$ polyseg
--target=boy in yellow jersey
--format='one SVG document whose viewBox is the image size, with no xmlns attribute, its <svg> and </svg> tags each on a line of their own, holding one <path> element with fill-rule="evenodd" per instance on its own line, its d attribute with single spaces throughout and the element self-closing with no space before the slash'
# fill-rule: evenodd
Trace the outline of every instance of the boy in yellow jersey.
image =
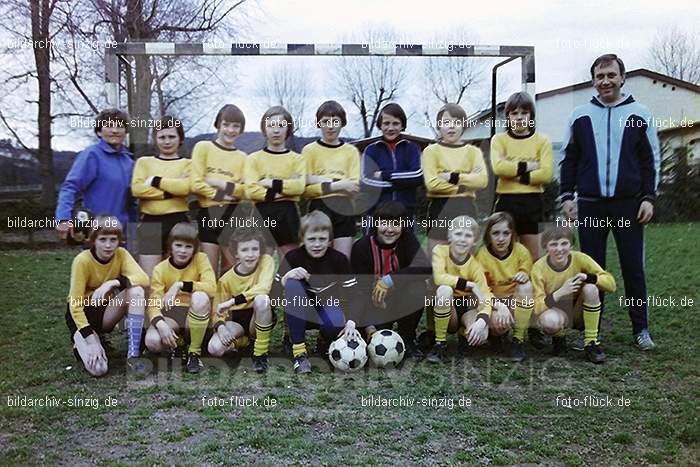
<svg viewBox="0 0 700 467">
<path fill-rule="evenodd" d="M 459 216 L 450 220 L 448 227 L 448 245 L 436 245 L 432 255 L 433 277 L 437 289 L 434 306 L 435 345 L 425 358 L 432 363 L 440 363 L 445 359 L 447 350 L 446 340 L 447 332 L 454 332 L 461 328 L 459 338 L 459 352 L 466 355 L 470 348 L 481 345 L 487 341 L 493 300 L 482 267 L 471 254 L 472 249 L 478 236 L 479 228 L 475 220 L 468 216 Z"/>
<path fill-rule="evenodd" d="M 267 110 L 261 119 L 261 131 L 266 137 L 266 147 L 248 156 L 245 166 L 245 187 L 247 197 L 256 202 L 256 207 L 264 223 L 269 229 L 282 257 L 289 251 L 297 246 L 299 225 L 299 216 L 297 204 L 306 186 L 306 166 L 303 156 L 286 148 L 286 139 L 293 134 L 293 119 L 287 110 L 280 106 L 274 106 Z"/>
<path fill-rule="evenodd" d="M 243 178 L 246 154 L 235 147 L 235 141 L 243 133 L 245 126 L 245 118 L 241 110 L 233 104 L 226 104 L 217 113 L 214 123 L 217 133 L 215 141 L 200 141 L 194 147 L 192 154 L 192 164 L 190 174 L 191 191 L 197 195 L 200 208 L 197 215 L 199 230 L 199 238 L 202 252 L 206 253 L 217 276 L 230 268 L 233 260 L 226 248 L 230 234 L 246 215 L 239 207 L 239 202 L 246 197 Z M 218 267 L 221 256 L 221 268 Z"/>
<path fill-rule="evenodd" d="M 272 257 L 263 253 L 264 247 L 263 235 L 257 230 L 249 228 L 236 230 L 230 240 L 230 251 L 234 252 L 237 260 L 236 264 L 219 279 L 217 296 L 213 313 L 215 331 L 209 342 L 208 351 L 213 356 L 223 356 L 228 350 L 236 348 L 237 340 L 249 336 L 255 339 L 253 355 L 253 367 L 257 373 L 267 372 L 270 335 L 277 319 L 271 309 L 269 295 L 276 270 L 276 266 Z"/>
<path fill-rule="evenodd" d="M 190 373 L 199 373 L 203 367 L 201 360 L 201 348 L 208 326 L 211 301 L 216 291 L 216 279 L 206 254 L 197 252 L 199 242 L 197 228 L 191 224 L 183 222 L 175 225 L 171 230 L 168 240 L 170 256 L 155 267 L 152 278 L 147 315 L 150 325 L 146 333 L 145 343 L 149 351 L 158 353 L 167 348 L 174 353 L 178 346 L 179 333 L 184 338 L 189 337 L 189 344 L 186 370 Z"/>
<path fill-rule="evenodd" d="M 461 106 L 449 103 L 442 107 L 437 113 L 436 122 L 440 135 L 438 142 L 430 145 L 423 151 L 421 162 L 428 201 L 428 247 L 430 252 L 438 244 L 445 244 L 447 240 L 447 221 L 461 215 L 476 217 L 477 213 L 475 201 L 477 191 L 488 186 L 488 177 L 481 149 L 461 141 L 466 114 Z"/>
<path fill-rule="evenodd" d="M 77 358 L 83 362 L 86 369 L 92 376 L 103 376 L 108 370 L 107 356 L 98 336 L 99 333 L 111 331 L 118 322 L 126 315 L 126 323 L 128 334 L 128 346 L 127 361 L 130 368 L 136 372 L 143 372 L 144 366 L 138 361 L 144 317 L 145 297 L 144 287 L 149 285 L 148 277 L 125 248 L 119 246 L 123 239 L 122 225 L 114 215 L 98 215 L 92 222 L 92 228 L 88 240 L 91 249 L 82 251 L 74 258 L 71 269 L 70 288 L 65 318 Z M 114 289 L 119 291 L 113 296 Z"/>
<path fill-rule="evenodd" d="M 543 200 L 544 186 L 551 182 L 553 171 L 552 146 L 547 136 L 535 131 L 535 105 L 531 97 L 526 92 L 519 92 L 510 96 L 505 105 L 505 113 L 508 123 L 506 132 L 497 134 L 492 138 L 490 155 L 493 171 L 497 178 L 497 200 L 494 208 L 494 212 L 508 212 L 515 220 L 516 231 L 522 242 L 528 248 L 534 260 L 539 258 L 539 224 L 544 221 Z"/>
<path fill-rule="evenodd" d="M 325 101 L 316 112 L 317 125 L 321 128 L 321 138 L 315 142 L 306 145 L 302 151 L 307 167 L 306 187 L 304 196 L 310 200 L 308 211 L 321 210 L 332 219 L 334 233 L 333 248 L 350 258 L 353 240 L 356 233 L 355 212 L 352 197 L 359 192 L 360 166 L 360 156 L 358 150 L 352 145 L 342 142 L 339 137 L 342 128 L 347 124 L 346 113 L 343 107 L 336 101 Z"/>
<path fill-rule="evenodd" d="M 504 336 L 512 327 L 514 331 L 511 346 L 511 356 L 514 361 L 522 361 L 526 357 L 523 346 L 524 336 L 529 324 L 534 306 L 533 291 L 532 284 L 529 277 L 533 263 L 529 251 L 517 240 L 513 218 L 508 213 L 496 212 L 487 219 L 484 230 L 483 245 L 476 254 L 476 258 L 484 270 L 487 283 L 494 296 L 494 304 L 490 324 L 490 333 L 495 336 Z"/>
<path fill-rule="evenodd" d="M 141 216 L 137 231 L 139 254 L 139 264 L 150 277 L 154 268 L 162 259 L 163 254 L 167 251 L 167 241 L 169 233 L 173 226 L 180 222 L 189 222 L 187 196 L 190 191 L 189 173 L 190 169 L 190 160 L 178 156 L 178 150 L 184 141 L 184 129 L 181 121 L 169 116 L 164 116 L 159 120 L 155 135 L 155 139 L 158 150 L 158 156 L 142 157 L 136 161 L 131 184 L 131 190 L 134 197 L 138 198 Z"/>
<path fill-rule="evenodd" d="M 582 252 L 570 250 L 575 240 L 571 229 L 561 226 L 554 226 L 542 234 L 542 247 L 547 250 L 547 255 L 539 259 L 532 268 L 532 279 L 535 296 L 535 313 L 538 318 L 538 324 L 545 333 L 553 336 L 553 355 L 562 355 L 566 350 L 565 332 L 567 324 L 572 322 L 579 327 L 583 320 L 584 338 L 584 349 L 589 360 L 594 363 L 603 363 L 606 357 L 597 340 L 598 327 L 601 305 L 599 292 L 614 292 L 616 287 L 615 281 L 611 274 L 602 269 L 592 258 Z"/>
</svg>

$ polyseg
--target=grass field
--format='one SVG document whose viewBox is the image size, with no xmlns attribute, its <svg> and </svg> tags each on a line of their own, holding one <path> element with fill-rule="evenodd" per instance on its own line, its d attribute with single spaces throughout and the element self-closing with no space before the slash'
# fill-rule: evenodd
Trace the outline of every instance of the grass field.
<svg viewBox="0 0 700 467">
<path fill-rule="evenodd" d="M 307 377 L 295 377 L 289 361 L 281 356 L 280 326 L 274 331 L 272 369 L 262 377 L 250 371 L 250 359 L 205 360 L 206 370 L 196 377 L 164 368 L 165 360 L 154 360 L 155 371 L 143 380 L 126 375 L 124 363 L 127 336 L 122 331 L 111 338 L 118 351 L 110 359 L 110 373 L 96 380 L 79 368 L 70 352 L 64 315 L 71 251 L 20 251 L 0 253 L 3 289 L 0 310 L 4 331 L 0 340 L 0 464 L 132 464 L 165 465 L 249 463 L 280 464 L 547 464 L 551 465 L 700 464 L 700 356 L 697 276 L 700 264 L 697 251 L 699 224 L 651 225 L 647 232 L 647 271 L 650 295 L 675 298 L 676 306 L 650 308 L 652 332 L 659 349 L 652 353 L 641 353 L 631 345 L 630 322 L 618 299 L 623 289 L 613 245 L 609 253 L 609 264 L 618 281 L 618 292 L 607 297 L 603 336 L 608 362 L 597 367 L 585 361 L 580 353 L 570 352 L 566 358 L 549 358 L 545 352 L 529 349 L 530 359 L 516 365 L 487 350 L 476 359 L 456 360 L 439 368 L 422 362 L 389 372 L 373 369 L 351 376 L 329 372 L 323 360 L 315 359 L 316 372 Z M 584 398 L 588 395 L 611 398 L 613 407 L 562 407 L 556 397 Z M 414 407 L 362 407 L 362 399 L 371 396 L 414 398 Z M 59 407 L 8 407 L 15 397 L 61 399 Z M 230 397 L 258 398 L 259 407 L 207 406 L 215 397 L 230 401 Z M 452 400 L 453 408 L 419 405 L 425 401 Z M 72 407 L 74 402 L 99 401 L 99 407 Z M 680 306 L 683 296 L 694 299 L 694 306 Z M 471 406 L 459 407 L 459 400 L 470 400 Z M 616 406 L 623 397 L 629 405 Z M 107 398 L 116 405 L 104 405 Z"/>
</svg>

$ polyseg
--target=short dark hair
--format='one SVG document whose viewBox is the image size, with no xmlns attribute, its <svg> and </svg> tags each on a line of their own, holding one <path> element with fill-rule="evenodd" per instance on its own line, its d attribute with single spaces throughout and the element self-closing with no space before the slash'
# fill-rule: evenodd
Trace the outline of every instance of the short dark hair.
<svg viewBox="0 0 700 467">
<path fill-rule="evenodd" d="M 407 216 L 407 211 L 404 205 L 400 202 L 392 200 L 381 202 L 377 207 L 372 215 L 375 219 L 380 220 L 378 219 L 397 220 L 403 218 Z"/>
<path fill-rule="evenodd" d="M 618 64 L 621 76 L 625 76 L 625 66 L 623 61 L 615 54 L 609 53 L 610 54 L 605 54 L 595 59 L 590 69 L 591 78 L 594 79 L 594 70 L 597 66 L 602 65 L 606 65 L 614 61 Z"/>
<path fill-rule="evenodd" d="M 405 130 L 407 125 L 407 119 L 406 115 L 404 111 L 400 105 L 396 103 L 389 103 L 384 106 L 381 110 L 377 119 L 376 124 L 377 128 L 381 130 L 382 120 L 383 113 L 389 115 L 400 120 L 402 125 L 402 130 Z"/>
<path fill-rule="evenodd" d="M 546 248 L 547 243 L 564 238 L 569 240 L 572 246 L 575 245 L 575 237 L 574 233 L 572 229 L 563 225 L 554 224 L 548 227 L 543 233 L 541 239 L 541 244 L 542 248 Z"/>
<path fill-rule="evenodd" d="M 255 228 L 249 227 L 237 228 L 229 239 L 229 250 L 231 254 L 235 255 L 239 244 L 245 242 L 253 240 L 257 240 L 259 243 L 261 254 L 265 251 L 265 242 L 264 237 L 261 231 Z"/>
<path fill-rule="evenodd" d="M 288 138 L 293 134 L 294 128 L 294 123 L 293 118 L 289 112 L 282 106 L 273 106 L 268 109 L 263 115 L 261 119 L 260 126 L 263 136 L 265 136 L 265 130 L 267 126 L 267 123 L 270 118 L 276 115 L 281 115 L 286 124 L 287 131 L 286 138 Z"/>
<path fill-rule="evenodd" d="M 127 113 L 115 108 L 108 108 L 110 109 L 105 109 L 99 112 L 95 118 L 95 126 L 94 130 L 95 134 L 99 136 L 99 133 L 107 123 L 116 122 L 117 126 L 124 127 L 128 134 L 129 119 Z"/>
<path fill-rule="evenodd" d="M 518 108 L 522 108 L 530 113 L 530 119 L 534 121 L 535 119 L 535 102 L 529 94 L 525 92 L 516 92 L 510 96 L 505 103 L 504 114 L 507 120 L 508 118 L 508 114 Z"/>
<path fill-rule="evenodd" d="M 214 126 L 218 131 L 221 121 L 225 121 L 237 123 L 240 123 L 241 127 L 241 134 L 245 128 L 245 118 L 243 113 L 240 108 L 233 104 L 226 104 L 219 110 L 215 118 Z"/>
<path fill-rule="evenodd" d="M 175 128 L 180 141 L 179 142 L 179 146 L 182 146 L 184 142 L 185 136 L 184 128 L 181 121 L 172 116 L 167 115 L 160 118 L 157 125 L 154 129 L 154 139 L 158 138 L 157 137 L 157 133 L 163 129 L 170 128 Z"/>
<path fill-rule="evenodd" d="M 180 222 L 173 226 L 169 233 L 167 241 L 167 245 L 169 252 L 172 248 L 172 243 L 175 241 L 181 241 L 193 245 L 196 253 L 199 246 L 198 229 L 195 225 L 189 222 Z"/>
<path fill-rule="evenodd" d="M 316 122 L 317 126 L 320 126 L 319 121 L 324 117 L 338 117 L 341 121 L 343 127 L 347 125 L 347 119 L 345 110 L 339 102 L 332 100 L 328 100 L 330 101 L 326 101 L 319 106 L 316 112 Z"/>
</svg>

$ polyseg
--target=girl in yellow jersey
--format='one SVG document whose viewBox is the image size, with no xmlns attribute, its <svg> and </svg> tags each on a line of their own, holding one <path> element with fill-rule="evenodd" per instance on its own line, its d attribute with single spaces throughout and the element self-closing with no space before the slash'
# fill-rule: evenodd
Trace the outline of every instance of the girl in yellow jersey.
<svg viewBox="0 0 700 467">
<path fill-rule="evenodd" d="M 321 104 L 316 113 L 316 120 L 322 135 L 320 139 L 305 146 L 302 152 L 307 165 L 307 184 L 304 194 L 310 201 L 308 211 L 321 210 L 329 216 L 333 225 L 333 248 L 350 257 L 354 237 L 356 232 L 355 213 L 352 197 L 359 192 L 360 166 L 360 156 L 358 150 L 352 145 L 345 143 L 339 139 L 342 128 L 347 124 L 346 113 L 342 106 L 336 101 L 328 101 Z"/>
<path fill-rule="evenodd" d="M 488 183 L 488 175 L 481 150 L 475 146 L 461 142 L 466 115 L 464 109 L 459 105 L 450 103 L 442 107 L 437 113 L 436 122 L 440 135 L 438 142 L 430 145 L 423 151 L 421 162 L 428 200 L 428 225 L 429 251 L 433 251 L 434 245 L 445 244 L 447 240 L 447 221 L 461 215 L 477 217 L 477 211 L 475 201 L 477 191 L 486 187 Z"/>
<path fill-rule="evenodd" d="M 241 110 L 233 104 L 227 104 L 220 109 L 215 118 L 214 127 L 218 130 L 215 141 L 199 141 L 193 149 L 190 183 L 192 192 L 197 195 L 200 208 L 197 215 L 199 227 L 199 237 L 202 252 L 206 253 L 217 276 L 230 268 L 234 260 L 226 248 L 231 233 L 246 217 L 244 209 L 238 205 L 245 196 L 243 179 L 246 154 L 235 147 L 235 141 L 243 133 L 245 126 L 245 118 Z"/>
<path fill-rule="evenodd" d="M 287 138 L 293 134 L 293 118 L 284 107 L 274 106 L 267 110 L 261 119 L 261 131 L 266 137 L 266 147 L 248 156 L 245 166 L 245 187 L 247 197 L 255 202 L 263 224 L 269 230 L 282 258 L 289 251 L 298 246 L 299 216 L 297 204 L 306 186 L 306 166 L 303 156 L 288 149 L 286 145 Z"/>
<path fill-rule="evenodd" d="M 154 135 L 159 155 L 139 158 L 136 162 L 133 173 L 131 187 L 134 197 L 139 199 L 140 221 L 137 229 L 139 250 L 139 264 L 150 277 L 154 267 L 162 258 L 167 249 L 166 242 L 171 229 L 177 222 L 189 222 L 187 196 L 190 191 L 189 175 L 190 167 L 190 160 L 179 156 L 178 151 L 184 141 L 184 130 L 181 121 L 169 116 L 164 116 L 159 121 Z"/>
<path fill-rule="evenodd" d="M 525 332 L 528 327 L 534 306 L 533 291 L 532 284 L 529 277 L 533 262 L 529 252 L 517 239 L 513 217 L 504 212 L 496 212 L 487 219 L 484 230 L 483 245 L 476 254 L 476 258 L 484 269 L 487 282 L 495 298 L 490 324 L 491 335 L 504 336 L 511 328 L 515 328 L 511 346 L 511 355 L 514 361 L 521 361 L 526 357 L 523 346 Z"/>
<path fill-rule="evenodd" d="M 490 156 L 494 174 L 498 177 L 496 190 L 497 196 L 494 211 L 507 212 L 513 216 L 518 235 L 535 260 L 539 257 L 539 228 L 544 219 L 543 200 L 544 186 L 551 182 L 553 171 L 552 146 L 547 136 L 535 131 L 535 105 L 531 97 L 526 92 L 519 92 L 510 96 L 506 102 L 504 111 L 508 122 L 507 132 L 497 134 L 492 138 Z"/>
</svg>

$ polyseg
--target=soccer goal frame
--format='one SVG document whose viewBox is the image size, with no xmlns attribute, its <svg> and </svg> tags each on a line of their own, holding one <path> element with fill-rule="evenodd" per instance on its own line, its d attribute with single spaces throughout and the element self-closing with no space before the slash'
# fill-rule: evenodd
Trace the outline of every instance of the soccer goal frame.
<svg viewBox="0 0 700 467">
<path fill-rule="evenodd" d="M 535 97 L 535 59 L 533 46 L 483 45 L 448 44 L 381 44 L 377 45 L 370 43 L 332 44 L 312 44 L 220 43 L 142 42 L 118 43 L 105 48 L 105 90 L 108 103 L 111 107 L 120 108 L 120 90 L 119 86 L 120 62 L 128 56 L 353 56 L 361 57 L 378 56 L 413 57 L 502 57 L 507 59 L 502 64 L 521 58 L 521 82 L 523 91 Z"/>
</svg>

